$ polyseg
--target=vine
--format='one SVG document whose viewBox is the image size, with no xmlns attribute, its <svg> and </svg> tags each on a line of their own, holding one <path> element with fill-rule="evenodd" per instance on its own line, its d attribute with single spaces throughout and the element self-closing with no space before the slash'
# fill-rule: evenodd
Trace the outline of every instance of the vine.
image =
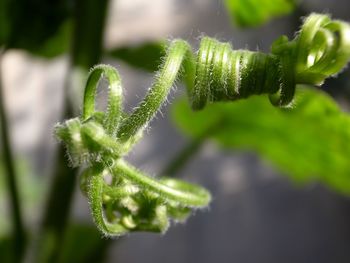
<svg viewBox="0 0 350 263">
<path fill-rule="evenodd" d="M 291 41 L 284 35 L 273 43 L 270 54 L 241 50 L 233 50 L 229 43 L 222 43 L 207 37 L 202 38 L 197 56 L 193 53 L 189 45 L 184 40 L 175 40 L 170 43 L 167 54 L 154 82 L 143 100 L 130 115 L 122 110 L 122 89 L 120 76 L 113 67 L 106 65 L 98 65 L 90 71 L 85 90 L 82 116 L 56 126 L 56 136 L 66 144 L 72 166 L 77 166 L 87 163 L 87 167 L 81 177 L 81 188 L 88 198 L 94 220 L 100 230 L 107 235 L 119 235 L 132 231 L 147 231 L 164 232 L 168 227 L 170 218 L 183 221 L 193 209 L 207 206 L 211 198 L 209 192 L 203 188 L 177 179 L 163 177 L 159 179 L 151 178 L 122 159 L 142 136 L 142 132 L 165 101 L 170 90 L 178 76 L 182 76 L 187 88 L 188 97 L 194 110 L 201 110 L 207 102 L 230 101 L 248 97 L 252 95 L 268 94 L 272 104 L 285 108 L 292 104 L 296 85 L 301 84 L 321 85 L 326 78 L 338 73 L 347 63 L 350 57 L 350 25 L 344 22 L 330 19 L 328 15 L 312 14 L 305 19 L 298 35 Z M 106 112 L 95 111 L 95 99 L 98 82 L 104 75 L 109 80 L 109 98 Z"/>
</svg>

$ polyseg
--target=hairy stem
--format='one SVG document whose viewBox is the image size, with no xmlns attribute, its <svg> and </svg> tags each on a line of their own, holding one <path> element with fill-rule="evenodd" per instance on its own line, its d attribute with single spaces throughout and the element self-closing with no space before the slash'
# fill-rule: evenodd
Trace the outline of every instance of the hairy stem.
<svg viewBox="0 0 350 263">
<path fill-rule="evenodd" d="M 17 181 L 17 177 L 13 155 L 10 143 L 9 129 L 7 115 L 4 103 L 4 99 L 3 88 L 1 78 L 1 66 L 3 51 L 0 51 L 0 109 L 1 131 L 1 140 L 3 156 L 7 182 L 9 193 L 9 198 L 11 206 L 12 219 L 14 236 L 14 258 L 13 258 L 15 262 L 20 262 L 22 258 L 25 249 L 26 239 L 25 231 L 23 222 Z"/>
<path fill-rule="evenodd" d="M 117 164 L 111 170 L 116 174 L 120 174 L 124 177 L 134 182 L 139 185 L 141 185 L 154 192 L 160 195 L 160 197 L 175 202 L 181 202 L 185 205 L 190 207 L 194 206 L 203 207 L 207 206 L 211 198 L 210 193 L 203 188 L 193 185 L 185 185 L 185 182 L 177 181 L 172 182 L 174 187 L 176 183 L 177 184 L 176 188 L 168 186 L 168 185 L 153 179 L 149 176 L 146 176 L 138 170 L 123 160 L 119 160 Z"/>
<path fill-rule="evenodd" d="M 120 235 L 132 231 L 148 231 L 165 232 L 169 225 L 169 219 L 182 220 L 188 216 L 191 210 L 207 206 L 211 198 L 209 192 L 203 188 L 172 178 L 163 177 L 156 179 L 145 174 L 124 161 L 122 157 L 128 153 L 137 140 L 142 137 L 142 132 L 166 100 L 167 96 L 177 77 L 183 77 L 187 85 L 187 94 L 193 110 L 201 110 L 208 102 L 231 101 L 247 98 L 253 95 L 268 94 L 273 105 L 288 107 L 293 101 L 296 84 L 310 83 L 319 85 L 328 77 L 340 71 L 347 63 L 350 58 L 350 24 L 332 19 L 325 15 L 312 14 L 305 19 L 302 29 L 291 42 L 285 35 L 273 42 L 270 54 L 241 50 L 234 50 L 229 43 L 222 43 L 214 39 L 206 37 L 202 38 L 198 53 L 193 53 L 189 45 L 184 40 L 175 40 L 170 44 L 168 51 L 152 85 L 144 98 L 131 114 L 121 112 L 121 89 L 119 76 L 111 79 L 108 75 L 119 75 L 108 66 L 101 65 L 94 68 L 90 73 L 83 104 L 83 116 L 66 121 L 56 126 L 56 136 L 67 145 L 68 153 L 74 165 L 89 164 L 83 175 L 82 189 L 89 199 L 91 212 L 98 227 L 104 235 Z M 222 115 L 221 121 L 212 124 L 208 122 L 208 127 L 203 133 L 203 137 L 189 145 L 165 172 L 173 173 L 180 169 L 199 148 L 202 142 L 214 132 L 222 127 L 221 122 L 226 121 Z M 107 75 L 110 84 L 109 105 L 116 105 L 118 109 L 96 112 L 94 105 L 96 85 L 102 73 Z"/>
<path fill-rule="evenodd" d="M 142 130 L 157 112 L 166 99 L 168 94 L 176 79 L 183 63 L 190 51 L 190 47 L 184 40 L 175 40 L 169 48 L 167 57 L 154 83 L 144 99 L 128 118 L 125 119 L 120 125 L 117 136 L 123 143 Z"/>
</svg>

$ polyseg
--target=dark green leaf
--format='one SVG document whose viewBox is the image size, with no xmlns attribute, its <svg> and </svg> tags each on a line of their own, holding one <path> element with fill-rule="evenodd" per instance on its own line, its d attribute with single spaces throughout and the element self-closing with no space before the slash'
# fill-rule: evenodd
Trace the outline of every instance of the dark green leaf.
<svg viewBox="0 0 350 263">
<path fill-rule="evenodd" d="M 72 225 L 68 228 L 63 247 L 59 262 L 62 263 L 68 263 L 73 262 L 77 263 L 92 262 L 102 262 L 105 255 L 106 250 L 108 246 L 112 241 L 107 239 L 103 238 L 96 228 L 95 226 L 76 224 Z"/>
<path fill-rule="evenodd" d="M 100 62 L 103 48 L 103 37 L 109 0 L 75 0 L 74 17 L 74 37 L 71 54 L 72 64 L 81 68 L 88 70 L 96 64 Z"/>
<path fill-rule="evenodd" d="M 14 251 L 13 244 L 14 244 L 11 236 L 9 235 L 7 236 L 2 236 L 0 239 L 0 262 L 4 262 L 5 263 L 10 262 L 14 262 L 13 255 L 13 249 Z"/>
<path fill-rule="evenodd" d="M 22 211 L 27 223 L 29 224 L 33 223 L 33 219 L 37 214 L 40 198 L 42 198 L 44 190 L 43 185 L 42 178 L 35 177 L 26 161 L 15 156 L 14 162 L 18 175 L 17 180 L 19 192 L 21 199 Z M 14 247 L 14 238 L 11 219 L 12 219 L 9 209 L 9 193 L 7 189 L 6 177 L 5 176 L 4 160 L 0 153 L 0 215 L 1 213 L 0 222 L 0 262 L 15 262 L 13 256 L 14 256 L 13 251 L 18 251 L 18 248 Z"/>
<path fill-rule="evenodd" d="M 231 149 L 250 150 L 257 152 L 264 158 L 269 160 L 282 171 L 289 175 L 298 182 L 320 181 L 343 193 L 350 194 L 350 164 L 349 160 L 350 152 L 350 117 L 339 109 L 336 103 L 327 95 L 319 90 L 305 89 L 298 91 L 295 108 L 281 110 L 272 106 L 266 97 L 258 96 L 236 102 L 211 104 L 203 110 L 198 112 L 191 111 L 187 102 L 181 101 L 175 105 L 173 113 L 176 123 L 184 132 L 192 137 L 196 138 L 204 134 L 206 130 L 211 129 L 210 137 L 216 141 L 222 147 Z"/>
<path fill-rule="evenodd" d="M 2 46 L 6 41 L 9 38 L 11 26 L 10 14 L 9 11 L 8 13 L 11 0 L 0 0 L 0 46 Z"/>
<path fill-rule="evenodd" d="M 67 19 L 71 16 L 72 8 L 72 2 L 68 0 L 55 0 L 51 1 L 37 0 L 0 0 L 0 46 L 5 46 L 8 48 L 25 49 L 36 54 L 50 57 L 61 53 L 66 50 L 69 42 L 67 38 L 68 23 Z"/>
<path fill-rule="evenodd" d="M 34 55 L 47 58 L 52 58 L 63 54 L 69 51 L 70 45 L 72 26 L 71 20 L 67 20 L 59 27 L 57 32 L 51 37 L 36 47 L 32 48 L 26 47 L 21 47 L 23 48 L 30 52 Z"/>
<path fill-rule="evenodd" d="M 158 70 L 161 61 L 161 57 L 165 54 L 165 42 L 152 42 L 148 43 L 139 46 L 131 47 L 123 47 L 112 50 L 108 53 L 113 57 L 119 59 L 127 63 L 132 66 L 146 70 L 152 72 Z"/>
<path fill-rule="evenodd" d="M 261 25 L 276 17 L 288 14 L 288 13 L 292 12 L 296 5 L 294 0 L 225 0 L 226 6 L 229 13 L 233 21 L 237 26 L 244 27 L 252 27 Z"/>
<path fill-rule="evenodd" d="M 19 191 L 19 195 L 21 198 L 22 211 L 24 216 L 28 222 L 32 222 L 36 215 L 36 211 L 38 211 L 39 204 L 45 190 L 45 182 L 40 178 L 35 175 L 26 160 L 22 159 L 15 155 L 14 162 L 18 177 L 17 178 L 17 182 Z M 0 153 L 0 214 L 2 215 L 0 218 L 0 240 L 7 236 L 11 234 L 12 229 L 11 214 L 8 208 L 9 206 L 9 194 L 7 188 L 8 186 L 6 180 L 5 173 L 4 164 L 4 160 Z"/>
</svg>

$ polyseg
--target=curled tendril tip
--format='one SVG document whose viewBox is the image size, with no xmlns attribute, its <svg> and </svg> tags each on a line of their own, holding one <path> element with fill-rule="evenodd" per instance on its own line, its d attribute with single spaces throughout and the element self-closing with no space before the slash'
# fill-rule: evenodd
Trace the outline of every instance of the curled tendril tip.
<svg viewBox="0 0 350 263">
<path fill-rule="evenodd" d="M 106 235 L 120 235 L 132 231 L 147 231 L 164 232 L 168 227 L 170 218 L 177 220 L 184 220 L 194 208 L 206 207 L 211 199 L 209 192 L 203 188 L 177 179 L 164 177 L 156 179 L 146 175 L 122 159 L 142 136 L 142 132 L 166 100 L 169 92 L 180 72 L 186 85 L 190 104 L 194 110 L 201 110 L 208 102 L 223 101 L 231 101 L 248 97 L 252 95 L 268 94 L 272 104 L 282 107 L 291 105 L 297 84 L 305 84 L 320 85 L 328 77 L 336 74 L 342 70 L 350 58 L 350 27 L 348 23 L 331 19 L 328 15 L 312 14 L 305 19 L 298 35 L 290 41 L 284 36 L 274 41 L 269 54 L 244 50 L 234 50 L 229 43 L 222 43 L 212 38 L 202 37 L 197 55 L 193 53 L 188 43 L 182 40 L 175 40 L 170 43 L 162 65 L 153 84 L 143 100 L 131 114 L 124 113 L 122 106 L 122 89 L 120 77 L 116 69 L 107 65 L 98 65 L 90 71 L 85 90 L 82 116 L 57 125 L 56 134 L 66 145 L 72 164 L 77 166 L 87 162 L 88 166 L 81 176 L 81 188 L 88 198 L 93 217 L 99 229 Z M 108 106 L 106 112 L 100 112 L 95 110 L 95 99 L 98 82 L 104 75 L 109 82 Z"/>
</svg>

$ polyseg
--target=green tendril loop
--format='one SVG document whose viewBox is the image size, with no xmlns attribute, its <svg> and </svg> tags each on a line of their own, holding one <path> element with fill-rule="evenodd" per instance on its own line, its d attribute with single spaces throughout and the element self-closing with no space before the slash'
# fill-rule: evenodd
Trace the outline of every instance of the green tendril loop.
<svg viewBox="0 0 350 263">
<path fill-rule="evenodd" d="M 268 94 L 272 104 L 279 106 L 287 106 L 291 104 L 297 84 L 308 84 L 319 85 L 328 77 L 338 73 L 347 63 L 350 57 L 350 27 L 347 23 L 331 19 L 326 15 L 312 14 L 306 18 L 298 35 L 291 42 L 284 35 L 273 43 L 270 54 L 241 50 L 233 50 L 229 43 L 222 43 L 207 37 L 202 38 L 198 52 L 195 56 L 188 44 L 182 40 L 174 40 L 170 44 L 166 55 L 154 82 L 143 100 L 130 115 L 122 111 L 122 88 L 119 74 L 113 67 L 105 65 L 96 66 L 91 71 L 87 80 L 84 96 L 83 112 L 81 118 L 74 118 L 56 126 L 56 136 L 65 143 L 72 165 L 76 167 L 86 162 L 88 166 L 81 175 L 81 190 L 87 196 L 96 225 L 106 235 L 120 235 L 132 231 L 148 231 L 163 232 L 169 227 L 169 219 L 182 221 L 186 219 L 192 209 L 206 207 L 211 199 L 209 192 L 203 188 L 180 180 L 163 177 L 158 179 L 150 177 L 126 162 L 123 158 L 141 137 L 143 131 L 166 100 L 168 94 L 176 79 L 181 76 L 187 87 L 187 92 L 193 110 L 202 109 L 208 102 L 223 101 L 231 101 L 248 97 L 252 95 Z M 105 75 L 109 84 L 108 106 L 106 112 L 98 112 L 95 108 L 96 89 L 99 81 Z"/>
</svg>

